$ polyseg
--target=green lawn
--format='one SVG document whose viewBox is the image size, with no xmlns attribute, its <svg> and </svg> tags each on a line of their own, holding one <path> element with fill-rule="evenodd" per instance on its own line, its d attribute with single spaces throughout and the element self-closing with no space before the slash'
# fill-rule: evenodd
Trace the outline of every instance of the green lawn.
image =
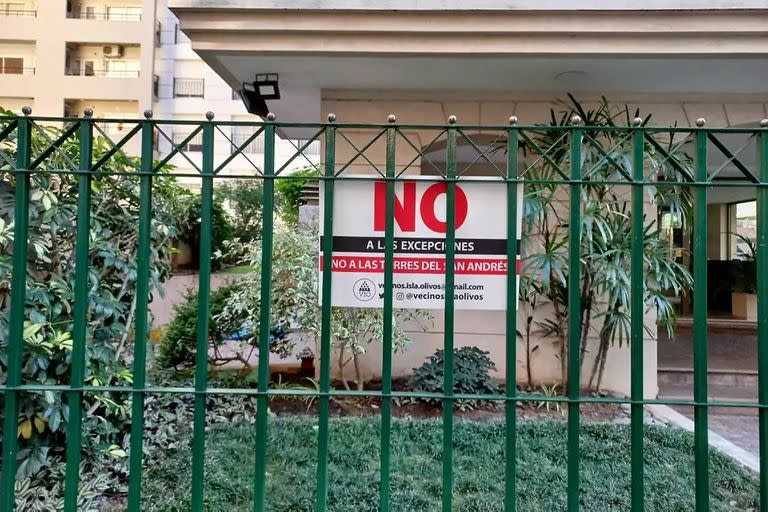
<svg viewBox="0 0 768 512">
<path fill-rule="evenodd" d="M 373 511 L 378 509 L 379 455 L 379 423 L 377 418 L 355 419 L 331 419 L 329 510 L 338 511 Z M 428 511 L 441 509 L 441 422 L 437 420 L 394 420 L 392 434 L 392 511 Z M 316 419 L 308 417 L 270 418 L 267 498 L 269 511 L 309 511 L 314 509 L 317 438 Z M 480 423 L 456 422 L 454 442 L 454 511 L 503 511 L 504 465 L 504 425 L 499 421 Z M 563 421 L 529 421 L 519 422 L 518 447 L 518 511 L 540 511 L 565 510 L 566 490 L 566 429 Z M 582 511 L 630 510 L 629 428 L 610 424 L 584 424 L 581 437 Z M 648 427 L 646 434 L 646 511 L 686 511 L 694 509 L 693 449 L 692 436 L 680 430 L 664 427 Z M 208 432 L 205 490 L 208 511 L 244 511 L 252 508 L 254 427 L 230 426 Z M 173 450 L 145 472 L 144 508 L 154 511 L 189 511 L 190 450 Z M 727 458 L 713 451 L 711 458 L 712 510 L 746 510 L 757 507 L 758 493 L 756 477 Z"/>
</svg>

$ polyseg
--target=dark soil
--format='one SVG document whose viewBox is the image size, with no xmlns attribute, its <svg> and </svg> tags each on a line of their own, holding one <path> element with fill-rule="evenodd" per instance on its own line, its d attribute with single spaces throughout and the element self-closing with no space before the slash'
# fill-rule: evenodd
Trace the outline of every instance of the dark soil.
<svg viewBox="0 0 768 512">
<path fill-rule="evenodd" d="M 381 415 L 381 399 L 377 397 L 333 397 L 330 403 L 330 412 L 332 416 L 362 417 Z M 411 399 L 395 398 L 392 404 L 392 416 L 403 418 L 441 418 L 443 413 L 442 403 Z M 486 400 L 474 404 L 457 406 L 454 412 L 454 417 L 477 421 L 506 418 L 503 400 L 494 401 Z M 565 405 L 548 402 L 527 401 L 518 403 L 517 416 L 522 419 L 564 419 L 567 415 Z M 319 414 L 318 400 L 314 399 L 309 405 L 305 400 L 294 397 L 275 397 L 270 402 L 270 410 L 278 416 L 287 416 L 307 414 L 315 416 Z M 583 420 L 594 422 L 609 421 L 624 416 L 622 407 L 618 404 L 600 404 L 588 403 L 580 405 L 580 415 Z M 296 375 L 281 375 L 282 382 L 290 382 L 303 385 L 307 384 L 306 379 Z M 392 385 L 393 391 L 407 391 L 407 379 L 394 379 Z M 364 386 L 366 391 L 381 391 L 381 381 L 371 381 Z M 344 389 L 342 383 L 334 381 L 332 386 L 337 390 Z"/>
</svg>

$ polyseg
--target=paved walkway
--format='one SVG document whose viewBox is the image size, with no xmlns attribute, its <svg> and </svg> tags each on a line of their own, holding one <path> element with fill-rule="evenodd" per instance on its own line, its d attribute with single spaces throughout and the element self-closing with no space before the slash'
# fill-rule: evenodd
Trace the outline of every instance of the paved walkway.
<svg viewBox="0 0 768 512">
<path fill-rule="evenodd" d="M 709 428 L 731 442 L 755 456 L 759 458 L 758 423 L 758 415 L 753 409 L 750 413 L 734 414 L 733 413 L 727 414 L 710 412 L 709 417 Z M 676 407 L 673 408 L 693 421 L 693 408 L 689 407 Z"/>
<path fill-rule="evenodd" d="M 722 375 L 730 372 L 750 374 L 757 371 L 757 338 L 753 324 L 712 319 L 708 335 L 708 366 L 710 370 L 708 392 L 710 400 L 755 402 L 757 398 L 757 388 L 753 385 L 737 385 L 729 383 Z M 709 429 L 756 457 L 759 457 L 758 424 L 757 409 L 720 407 L 711 409 L 709 413 Z M 667 339 L 665 334 L 660 331 L 658 351 L 658 368 L 693 369 L 693 343 L 692 326 L 683 321 L 679 326 L 673 339 Z M 689 382 L 660 383 L 660 396 L 692 399 L 693 385 Z M 673 407 L 673 408 L 693 421 L 693 407 Z M 733 383 L 748 382 L 745 378 Z"/>
</svg>

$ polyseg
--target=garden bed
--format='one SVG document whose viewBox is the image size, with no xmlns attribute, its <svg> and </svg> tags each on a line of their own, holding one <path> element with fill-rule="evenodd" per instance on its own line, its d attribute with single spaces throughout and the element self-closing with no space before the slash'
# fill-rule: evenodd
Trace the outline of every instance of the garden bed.
<svg viewBox="0 0 768 512">
<path fill-rule="evenodd" d="M 329 467 L 329 510 L 357 512 L 378 509 L 380 419 L 371 417 L 331 419 Z M 313 511 L 316 489 L 317 418 L 309 416 L 278 417 L 270 419 L 266 496 L 270 511 Z M 442 429 L 439 419 L 394 419 L 392 425 L 392 510 L 440 510 L 441 493 Z M 504 422 L 493 420 L 481 422 L 457 420 L 454 433 L 454 510 L 503 510 L 504 474 Z M 517 483 L 519 511 L 564 510 L 567 482 L 566 423 L 552 420 L 525 420 L 518 422 Z M 584 423 L 581 432 L 582 509 L 589 511 L 630 509 L 630 439 L 628 427 L 608 423 Z M 212 428 L 207 438 L 205 491 L 207 510 L 251 510 L 252 502 L 255 433 L 253 426 L 230 425 Z M 648 425 L 646 432 L 645 462 L 646 504 L 648 510 L 692 510 L 694 506 L 693 436 L 678 429 Z M 150 511 L 189 510 L 191 454 L 186 443 L 159 456 L 145 472 L 144 507 Z M 717 452 L 711 453 L 711 505 L 713 510 L 746 510 L 758 508 L 758 484 L 753 474 Z"/>
</svg>

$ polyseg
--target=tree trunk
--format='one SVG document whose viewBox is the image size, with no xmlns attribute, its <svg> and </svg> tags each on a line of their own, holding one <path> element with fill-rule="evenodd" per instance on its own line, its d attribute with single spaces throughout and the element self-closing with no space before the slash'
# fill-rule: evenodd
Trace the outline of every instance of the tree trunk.
<svg viewBox="0 0 768 512">
<path fill-rule="evenodd" d="M 349 391 L 350 389 L 348 382 L 345 376 L 344 369 L 345 365 L 344 358 L 345 345 L 342 343 L 339 350 L 339 357 L 338 361 L 340 378 L 346 390 Z"/>
<path fill-rule="evenodd" d="M 362 376 L 361 369 L 359 363 L 358 354 L 355 352 L 353 356 L 353 360 L 356 378 L 356 385 L 358 391 L 363 391 L 365 382 Z"/>
<path fill-rule="evenodd" d="M 602 365 L 604 368 L 604 362 L 602 362 L 607 352 L 609 341 L 609 332 L 605 325 L 604 325 L 600 332 L 599 341 L 600 339 L 596 357 L 593 363 L 588 385 L 590 390 L 599 391 L 599 380 L 597 388 L 592 388 L 593 383 Z"/>
<path fill-rule="evenodd" d="M 603 354 L 601 358 L 600 368 L 599 369 L 597 378 L 596 389 L 599 392 L 601 385 L 607 359 L 607 355 L 610 344 L 606 343 L 604 347 Z"/>
<path fill-rule="evenodd" d="M 555 299 L 553 302 L 555 313 L 559 326 L 560 350 L 561 380 L 564 395 L 567 391 L 568 382 L 567 361 L 568 352 L 567 339 L 565 332 L 563 322 L 563 314 L 559 303 Z"/>
<path fill-rule="evenodd" d="M 528 386 L 529 390 L 532 390 L 534 387 L 533 375 L 531 361 L 532 363 L 531 342 L 531 324 L 529 321 L 526 326 L 526 370 Z"/>
</svg>

